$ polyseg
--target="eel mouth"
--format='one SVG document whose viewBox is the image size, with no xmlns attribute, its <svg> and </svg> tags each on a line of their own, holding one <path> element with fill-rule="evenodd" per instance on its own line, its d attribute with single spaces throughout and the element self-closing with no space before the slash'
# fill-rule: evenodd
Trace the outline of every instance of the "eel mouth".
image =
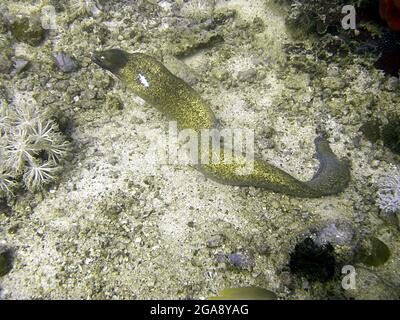
<svg viewBox="0 0 400 320">
<path fill-rule="evenodd" d="M 100 52 L 95 52 L 93 53 L 92 54 L 91 58 L 92 62 L 93 62 L 98 65 L 101 66 L 101 59 Z"/>
<path fill-rule="evenodd" d="M 105 61 L 105 56 L 104 56 L 102 51 L 99 51 L 92 53 L 91 61 L 100 67 L 104 69 L 109 70 L 111 66 L 108 65 Z"/>
<path fill-rule="evenodd" d="M 123 50 L 117 49 L 109 49 L 109 50 L 93 52 L 92 57 L 92 61 L 98 65 L 102 68 L 107 70 L 115 74 L 118 74 L 120 70 L 125 67 L 129 60 L 129 54 Z"/>
</svg>

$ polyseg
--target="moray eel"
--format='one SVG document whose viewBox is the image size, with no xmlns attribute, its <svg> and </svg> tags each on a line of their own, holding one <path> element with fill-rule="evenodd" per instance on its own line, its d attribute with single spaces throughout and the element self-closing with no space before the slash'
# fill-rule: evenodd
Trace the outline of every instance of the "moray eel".
<svg viewBox="0 0 400 320">
<path fill-rule="evenodd" d="M 131 54 L 118 49 L 112 49 L 94 53 L 92 59 L 96 64 L 112 73 L 124 83 L 127 88 L 163 113 L 169 118 L 176 121 L 179 129 L 191 129 L 199 133 L 205 129 L 218 129 L 217 121 L 213 112 L 210 108 L 192 88 L 181 79 L 172 74 L 164 65 L 155 59 L 143 53 L 135 53 Z M 332 151 L 327 141 L 321 137 L 317 137 L 315 141 L 316 149 L 316 156 L 320 162 L 320 167 L 312 179 L 307 182 L 300 181 L 278 168 L 260 159 L 255 159 L 252 163 L 252 170 L 246 173 L 241 171 L 249 160 L 239 155 L 226 155 L 226 150 L 222 147 L 216 151 L 211 148 L 206 156 L 210 159 L 216 153 L 220 156 L 219 161 L 200 162 L 197 167 L 206 177 L 223 184 L 238 186 L 254 186 L 290 195 L 302 197 L 320 197 L 340 193 L 347 185 L 350 178 L 348 160 L 339 160 Z M 229 158 L 232 161 L 223 161 Z"/>
</svg>

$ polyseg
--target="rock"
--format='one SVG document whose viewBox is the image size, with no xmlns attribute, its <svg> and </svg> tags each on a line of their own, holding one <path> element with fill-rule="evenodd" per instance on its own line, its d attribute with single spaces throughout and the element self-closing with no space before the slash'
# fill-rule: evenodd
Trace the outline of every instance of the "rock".
<svg viewBox="0 0 400 320">
<path fill-rule="evenodd" d="M 73 58 L 66 54 L 62 53 L 59 53 L 54 56 L 55 62 L 57 66 L 62 72 L 66 73 L 70 73 L 76 70 L 77 70 L 77 64 L 74 58 Z"/>
<path fill-rule="evenodd" d="M 324 245 L 329 243 L 333 244 L 342 245 L 350 245 L 352 241 L 355 237 L 355 231 L 353 227 L 349 222 L 345 221 L 336 221 L 328 224 L 323 227 L 317 231 L 315 242 L 318 246 Z"/>
<path fill-rule="evenodd" d="M 254 258 L 250 255 L 246 253 L 236 252 L 238 253 L 229 254 L 228 259 L 229 264 L 239 269 L 246 269 L 250 271 L 254 268 L 255 264 Z"/>
<path fill-rule="evenodd" d="M 215 255 L 214 259 L 216 263 L 222 263 L 226 262 L 226 258 L 227 258 L 225 254 L 222 252 L 217 252 Z"/>
<path fill-rule="evenodd" d="M 354 148 L 358 148 L 357 149 L 361 147 L 361 144 L 362 140 L 360 136 L 358 136 L 352 139 L 352 140 Z"/>
<path fill-rule="evenodd" d="M 262 243 L 256 244 L 256 248 L 257 252 L 261 255 L 270 255 L 271 251 L 271 249 L 267 243 L 263 242 Z"/>
<path fill-rule="evenodd" d="M 274 149 L 276 145 L 275 146 L 275 142 L 271 139 L 264 139 L 266 140 L 262 140 L 259 142 L 260 150 L 263 150 Z"/>
<path fill-rule="evenodd" d="M 182 41 L 180 41 L 176 44 L 172 44 L 170 48 L 172 54 L 178 57 L 183 57 L 188 56 L 200 50 L 213 47 L 217 44 L 224 42 L 223 37 L 215 31 L 204 31 L 193 34 L 190 33 L 182 35 Z"/>
<path fill-rule="evenodd" d="M 225 8 L 224 9 L 220 8 L 216 10 L 215 11 L 212 20 L 212 25 L 215 26 L 222 25 L 234 20 L 235 16 L 237 15 L 237 11 L 233 9 L 229 9 Z"/>
<path fill-rule="evenodd" d="M 267 139 L 269 139 L 273 137 L 276 133 L 275 129 L 273 127 L 269 127 L 269 126 L 265 128 L 264 129 L 261 133 L 261 136 Z"/>
<path fill-rule="evenodd" d="M 398 290 L 396 284 L 392 284 L 386 281 L 382 281 L 382 278 L 372 271 L 364 268 L 356 268 L 356 290 L 348 290 L 344 293 L 351 299 L 362 300 L 399 300 L 399 295 Z"/>
<path fill-rule="evenodd" d="M 290 272 L 284 271 L 280 276 L 280 288 L 283 290 L 287 289 L 291 291 L 296 289 L 296 282 L 293 276 Z"/>
<path fill-rule="evenodd" d="M 17 75 L 26 70 L 29 66 L 29 61 L 23 60 L 16 60 L 13 65 L 13 69 L 11 73 L 12 77 L 13 76 Z"/>
<path fill-rule="evenodd" d="M 172 73 L 182 79 L 187 83 L 192 86 L 196 84 L 198 81 L 198 76 L 195 71 L 187 65 L 182 61 L 170 55 L 169 55 L 165 57 L 164 58 L 163 62 Z"/>
<path fill-rule="evenodd" d="M 217 80 L 221 82 L 223 82 L 229 79 L 230 75 L 228 71 L 223 68 L 217 68 L 212 71 L 212 73 L 213 77 Z"/>
<path fill-rule="evenodd" d="M 251 26 L 254 32 L 256 33 L 260 33 L 264 32 L 265 29 L 265 25 L 263 20 L 259 17 L 255 17 L 253 20 L 252 26 Z"/>
<path fill-rule="evenodd" d="M 220 234 L 215 234 L 217 235 L 213 235 L 208 241 L 207 239 L 206 246 L 209 248 L 216 248 L 221 246 L 225 240 L 225 238 L 224 236 Z"/>
<path fill-rule="evenodd" d="M 253 69 L 248 69 L 250 70 L 240 71 L 238 73 L 238 80 L 246 82 L 251 81 L 257 76 L 257 71 Z"/>
</svg>

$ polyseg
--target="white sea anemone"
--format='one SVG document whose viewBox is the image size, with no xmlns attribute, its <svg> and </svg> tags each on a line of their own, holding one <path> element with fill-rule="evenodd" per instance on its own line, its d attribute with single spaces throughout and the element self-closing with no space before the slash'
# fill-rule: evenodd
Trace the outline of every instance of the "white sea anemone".
<svg viewBox="0 0 400 320">
<path fill-rule="evenodd" d="M 46 184 L 54 180 L 58 168 L 60 163 L 69 149 L 69 144 L 58 131 L 58 127 L 54 121 L 50 119 L 46 113 L 41 111 L 35 100 L 28 94 L 17 94 L 12 105 L 6 106 L 2 103 L 0 110 L 0 192 L 2 195 L 7 194 L 11 194 L 12 187 L 18 180 L 22 180 L 28 190 L 33 191 L 40 189 Z"/>
<path fill-rule="evenodd" d="M 78 16 L 86 14 L 92 15 L 96 17 L 96 16 L 100 15 L 101 11 L 101 7 L 99 3 L 96 2 L 98 1 L 92 0 L 70 0 L 70 4 L 72 12 Z"/>
<path fill-rule="evenodd" d="M 12 178 L 12 175 L 5 170 L 0 168 L 0 195 L 7 194 L 12 194 L 12 191 L 11 191 L 14 184 L 15 184 Z"/>
<path fill-rule="evenodd" d="M 34 146 L 29 142 L 29 138 L 27 130 L 18 129 L 11 135 L 6 148 L 4 155 L 8 162 L 10 166 L 14 169 L 16 173 L 20 173 L 24 168 L 26 164 L 32 162 L 33 158 L 36 153 Z"/>
<path fill-rule="evenodd" d="M 23 180 L 26 186 L 30 191 L 34 191 L 39 189 L 43 186 L 54 180 L 54 174 L 57 169 L 56 163 L 48 162 L 40 163 L 37 161 L 33 161 L 28 167 L 24 175 L 23 176 Z"/>
<path fill-rule="evenodd" d="M 9 121 L 10 121 L 7 110 L 7 106 L 6 102 L 1 99 L 0 100 L 0 137 L 6 134 L 9 127 Z"/>
</svg>

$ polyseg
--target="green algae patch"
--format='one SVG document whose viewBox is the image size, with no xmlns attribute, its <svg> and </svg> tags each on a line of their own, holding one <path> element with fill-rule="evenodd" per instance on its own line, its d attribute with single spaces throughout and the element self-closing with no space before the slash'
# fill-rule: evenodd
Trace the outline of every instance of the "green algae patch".
<svg viewBox="0 0 400 320">
<path fill-rule="evenodd" d="M 277 300 L 277 297 L 275 293 L 266 289 L 258 287 L 243 287 L 241 288 L 231 288 L 222 290 L 218 292 L 218 296 L 213 297 L 209 297 L 208 300 Z"/>
<path fill-rule="evenodd" d="M 367 243 L 366 246 L 361 249 L 359 253 L 359 258 L 358 256 L 359 261 L 368 266 L 374 267 L 378 267 L 385 264 L 389 259 L 391 255 L 390 249 L 388 247 L 385 243 L 376 237 L 372 237 Z"/>
</svg>

